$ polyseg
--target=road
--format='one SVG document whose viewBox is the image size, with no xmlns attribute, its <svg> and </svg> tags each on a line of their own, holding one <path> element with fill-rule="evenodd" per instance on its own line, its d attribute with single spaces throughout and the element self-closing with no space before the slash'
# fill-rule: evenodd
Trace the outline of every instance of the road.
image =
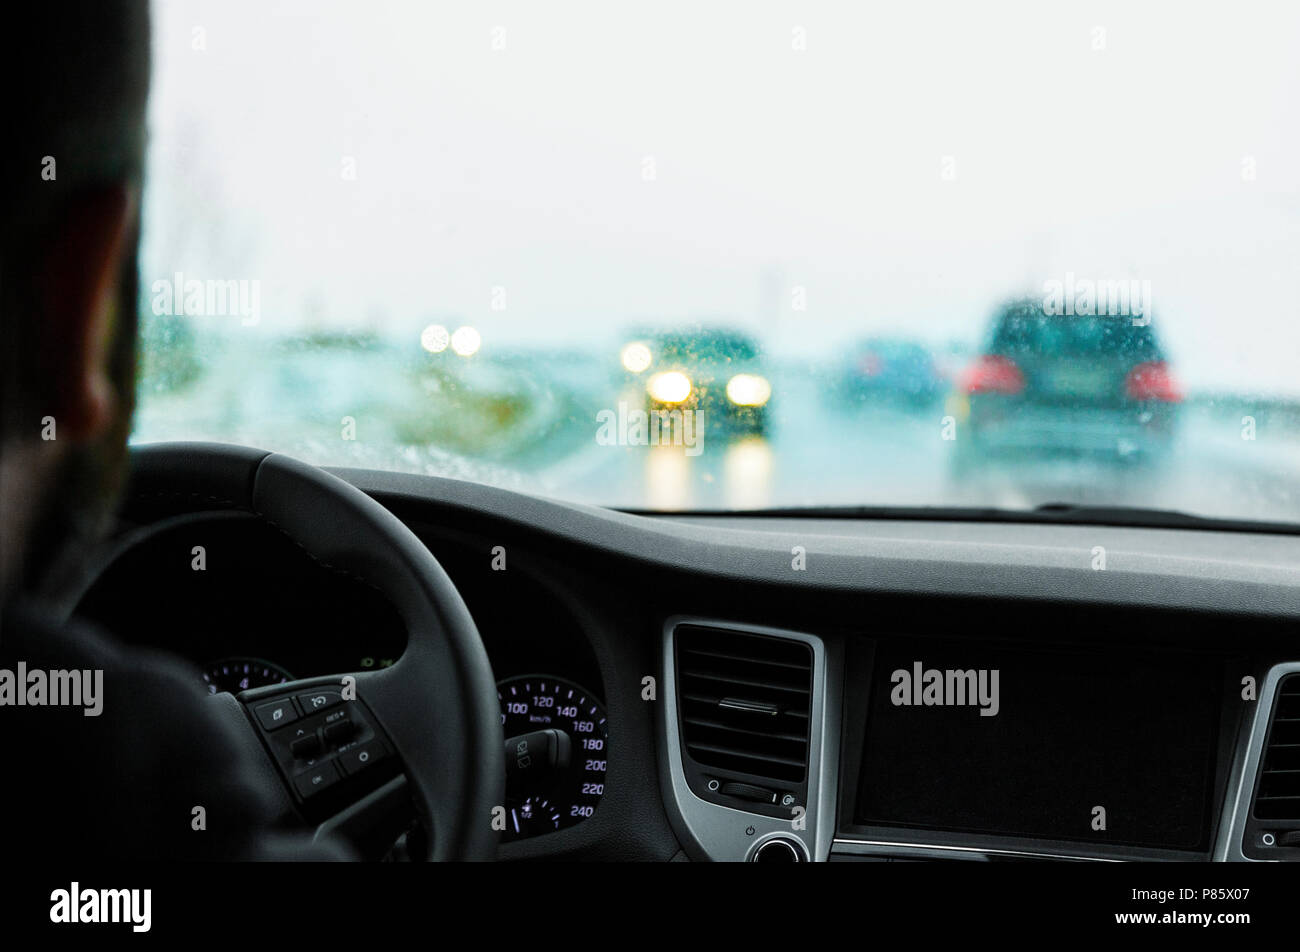
<svg viewBox="0 0 1300 952">
<path fill-rule="evenodd" d="M 775 376 L 771 426 L 766 437 L 711 437 L 706 427 L 702 452 L 692 457 L 679 447 L 607 446 L 597 443 L 594 405 L 588 438 L 562 458 L 538 469 L 539 491 L 575 498 L 649 509 L 700 509 L 843 505 L 1028 507 L 1053 502 L 1150 507 L 1234 518 L 1300 521 L 1300 442 L 1293 433 L 1258 431 L 1254 440 L 1242 440 L 1240 421 L 1188 407 L 1182 418 L 1171 455 L 1160 468 L 1134 469 L 1079 462 L 1023 463 L 975 481 L 956 480 L 949 471 L 955 440 L 944 440 L 943 408 L 916 414 L 885 406 L 846 409 L 827 396 L 815 375 L 795 371 Z M 619 398 L 635 400 L 635 394 L 618 394 Z"/>
<path fill-rule="evenodd" d="M 599 504 L 662 510 L 862 505 L 901 506 L 992 506 L 1018 509 L 1053 502 L 1152 507 L 1220 517 L 1300 521 L 1300 416 L 1260 412 L 1255 440 L 1242 439 L 1241 416 L 1255 411 L 1244 397 L 1219 403 L 1214 414 L 1197 401 L 1184 406 L 1172 454 L 1160 469 L 1124 469 L 1078 463 L 1024 464 L 971 481 L 952 478 L 950 460 L 957 442 L 944 439 L 943 408 L 911 413 L 884 406 L 847 407 L 825 389 L 833 375 L 823 366 L 795 363 L 769 368 L 773 388 L 767 436 L 730 437 L 707 424 L 698 456 L 673 446 L 600 445 L 598 413 L 642 406 L 642 383 L 624 381 L 600 355 L 517 352 L 463 363 L 444 363 L 440 385 L 434 390 L 402 351 L 242 351 L 206 349 L 204 377 L 185 390 L 157 394 L 142 390 L 134 441 L 205 439 L 249 444 L 290 453 L 317 464 L 382 468 L 463 478 Z M 414 443 L 409 435 L 427 429 L 434 434 Z M 440 430 L 413 424 L 444 423 Z"/>
</svg>

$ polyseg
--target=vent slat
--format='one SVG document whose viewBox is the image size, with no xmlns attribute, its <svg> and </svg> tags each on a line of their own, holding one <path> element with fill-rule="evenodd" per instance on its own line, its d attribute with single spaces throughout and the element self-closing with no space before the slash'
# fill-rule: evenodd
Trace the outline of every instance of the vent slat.
<svg viewBox="0 0 1300 952">
<path fill-rule="evenodd" d="M 807 742 L 804 734 L 760 731 L 748 729 L 701 718 L 685 717 L 684 722 L 688 724 L 724 731 L 759 737 L 769 737 L 803 744 Z"/>
<path fill-rule="evenodd" d="M 805 764 L 801 760 L 770 755 L 759 755 L 749 751 L 716 745 L 693 743 L 688 743 L 687 747 L 693 751 L 697 750 L 731 757 L 742 758 L 750 760 L 793 767 L 803 768 Z"/>
<path fill-rule="evenodd" d="M 795 686 L 790 686 L 735 676 L 697 671 L 689 671 L 684 674 L 684 678 L 691 678 L 755 688 L 766 690 L 772 690 L 805 695 L 809 693 L 808 689 Z"/>
<path fill-rule="evenodd" d="M 686 654 L 739 662 L 772 666 L 797 671 L 803 671 L 807 669 L 807 665 L 783 661 L 746 657 L 732 653 L 692 648 L 685 649 Z"/>
<path fill-rule="evenodd" d="M 812 663 L 811 648 L 799 641 L 713 628 L 682 626 L 676 632 L 676 665 L 681 694 L 681 730 L 684 747 L 697 764 L 712 768 L 732 770 L 787 783 L 804 781 L 807 769 Z"/>
</svg>

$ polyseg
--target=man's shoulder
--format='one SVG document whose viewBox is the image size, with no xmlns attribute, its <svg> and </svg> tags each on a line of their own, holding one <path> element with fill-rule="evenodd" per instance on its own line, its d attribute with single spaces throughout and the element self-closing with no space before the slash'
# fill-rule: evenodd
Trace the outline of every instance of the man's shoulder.
<svg viewBox="0 0 1300 952">
<path fill-rule="evenodd" d="M 16 696 L 8 702 L 0 695 L 0 703 L 57 713 L 60 708 L 67 714 L 115 722 L 147 716 L 154 711 L 160 728 L 181 729 L 195 720 L 204 720 L 204 697 L 196 671 L 183 661 L 160 652 L 124 645 L 92 624 L 76 619 L 58 620 L 58 616 L 31 602 L 11 604 L 0 616 L 0 671 L 11 673 Z M 20 674 L 24 676 L 25 684 L 16 684 Z"/>
<path fill-rule="evenodd" d="M 60 621 L 58 610 L 34 600 L 20 599 L 6 604 L 0 612 L 0 658 L 6 659 L 19 657 L 39 661 L 47 666 L 66 666 L 89 665 L 100 668 L 129 668 L 129 650 L 91 624 L 75 619 Z"/>
<path fill-rule="evenodd" d="M 247 740 L 204 692 L 196 670 L 168 655 L 124 645 L 85 621 L 62 621 L 37 604 L 11 604 L 0 617 L 0 738 L 23 765 L 19 780 L 1 793 L 7 815 L 25 815 L 34 838 L 80 843 L 89 854 L 102 850 L 139 858 L 243 858 L 264 853 L 269 836 L 250 837 L 250 831 L 264 830 L 282 807 L 266 790 L 264 765 L 247 748 Z"/>
</svg>

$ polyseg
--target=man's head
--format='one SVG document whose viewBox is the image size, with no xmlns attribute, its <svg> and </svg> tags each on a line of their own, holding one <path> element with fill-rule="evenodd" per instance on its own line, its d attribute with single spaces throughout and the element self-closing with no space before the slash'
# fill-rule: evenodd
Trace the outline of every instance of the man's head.
<svg viewBox="0 0 1300 952">
<path fill-rule="evenodd" d="M 11 31 L 5 57 L 6 147 L 0 151 L 0 436 L 0 602 L 20 589 L 57 587 L 82 549 L 102 532 L 117 496 L 133 405 L 137 280 L 136 248 L 144 154 L 149 65 L 149 29 L 147 0 L 90 0 L 82 4 L 31 4 L 20 28 Z"/>
</svg>

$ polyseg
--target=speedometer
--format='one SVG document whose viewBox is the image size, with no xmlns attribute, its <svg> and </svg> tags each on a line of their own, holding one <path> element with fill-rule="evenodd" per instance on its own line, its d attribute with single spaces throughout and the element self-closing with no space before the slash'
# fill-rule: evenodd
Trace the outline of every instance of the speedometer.
<svg viewBox="0 0 1300 952">
<path fill-rule="evenodd" d="M 498 686 L 507 762 L 506 815 L 502 840 L 519 839 L 571 826 L 592 815 L 604 794 L 607 763 L 607 732 L 605 708 L 593 694 L 575 684 L 546 675 L 525 675 L 501 681 Z"/>
</svg>

